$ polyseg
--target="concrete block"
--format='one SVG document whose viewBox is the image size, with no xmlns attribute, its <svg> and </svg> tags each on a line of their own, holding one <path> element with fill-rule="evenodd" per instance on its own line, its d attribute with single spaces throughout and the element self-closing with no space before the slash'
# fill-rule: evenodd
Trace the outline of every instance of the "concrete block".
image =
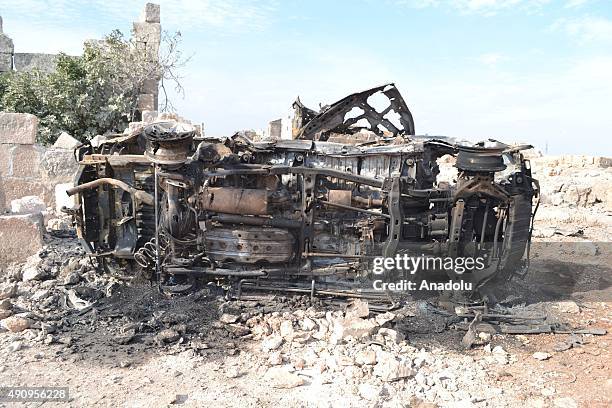
<svg viewBox="0 0 612 408">
<path fill-rule="evenodd" d="M 46 210 L 46 206 L 44 202 L 37 196 L 26 196 L 19 199 L 11 200 L 11 212 L 15 214 L 34 214 L 41 213 Z"/>
<path fill-rule="evenodd" d="M 20 72 L 36 70 L 47 73 L 51 73 L 56 70 L 57 60 L 57 55 L 53 54 L 33 53 L 14 53 L 14 69 Z"/>
<path fill-rule="evenodd" d="M 141 22 L 154 23 L 160 23 L 160 5 L 151 3 L 147 3 L 141 14 L 140 19 Z"/>
<path fill-rule="evenodd" d="M 12 54 L 8 53 L 0 53 L 0 72 L 9 72 L 13 70 L 13 65 Z"/>
<path fill-rule="evenodd" d="M 138 96 L 138 105 L 137 103 L 138 110 L 143 111 L 147 110 L 152 111 L 156 110 L 155 102 L 155 98 L 153 94 L 142 94 Z"/>
<path fill-rule="evenodd" d="M 135 41 L 139 42 L 143 42 L 149 44 L 159 44 L 161 40 L 161 24 L 157 23 L 139 22 L 133 22 L 133 36 Z"/>
<path fill-rule="evenodd" d="M 55 185 L 55 205 L 56 213 L 61 214 L 62 207 L 73 208 L 75 205 L 75 196 L 69 196 L 66 192 L 68 189 L 73 187 L 73 183 L 63 183 Z"/>
<path fill-rule="evenodd" d="M 154 110 L 153 111 L 149 110 L 146 110 L 142 111 L 142 121 L 146 123 L 151 123 L 155 122 L 156 118 L 157 118 L 158 112 Z"/>
<path fill-rule="evenodd" d="M 37 117 L 31 114 L 23 113 L 12 113 L 0 112 L 0 144 L 35 144 L 39 121 Z"/>
<path fill-rule="evenodd" d="M 0 31 L 0 53 L 4 53 L 11 54 L 14 52 L 14 44 L 11 38 L 9 37 L 5 34 Z"/>
<path fill-rule="evenodd" d="M 12 215 L 0 216 L 0 265 L 7 265 L 13 262 L 23 262 L 29 257 L 35 254 L 42 249 L 43 243 L 43 219 L 42 214 L 27 214 L 25 215 Z"/>
<path fill-rule="evenodd" d="M 44 181 L 52 184 L 72 182 L 79 166 L 74 157 L 72 150 L 55 147 L 51 147 L 46 149 L 42 155 L 41 168 Z"/>
<path fill-rule="evenodd" d="M 41 198 L 47 206 L 53 206 L 54 197 L 47 189 L 44 183 L 36 180 L 25 180 L 20 178 L 8 177 L 3 177 L 0 195 L 4 195 L 4 208 L 14 200 L 27 196 L 35 195 Z M 0 199 L 0 205 L 2 202 Z"/>
<path fill-rule="evenodd" d="M 12 145 L 0 144 L 0 177 L 5 176 L 9 176 L 11 172 L 12 158 L 12 153 L 13 147 Z"/>
<path fill-rule="evenodd" d="M 12 169 L 11 176 L 25 178 L 40 178 L 40 169 L 41 153 L 37 147 L 33 145 L 18 145 L 13 149 L 12 156 Z"/>
<path fill-rule="evenodd" d="M 0 178 L 0 215 L 4 213 L 9 210 L 10 210 L 6 204 L 6 200 L 4 188 L 4 181 L 1 175 Z"/>
<path fill-rule="evenodd" d="M 72 151 L 75 148 L 81 144 L 80 142 L 67 133 L 66 132 L 62 132 L 56 141 L 53 146 L 57 148 L 67 149 Z"/>
<path fill-rule="evenodd" d="M 157 79 L 148 79 L 143 82 L 142 90 L 141 88 L 141 93 L 146 94 L 158 94 L 159 88 L 159 83 Z"/>
</svg>

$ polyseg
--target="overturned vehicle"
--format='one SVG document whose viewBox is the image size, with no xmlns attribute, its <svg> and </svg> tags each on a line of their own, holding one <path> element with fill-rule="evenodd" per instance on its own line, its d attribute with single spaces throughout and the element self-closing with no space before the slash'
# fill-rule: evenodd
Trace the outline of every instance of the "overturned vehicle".
<svg viewBox="0 0 612 408">
<path fill-rule="evenodd" d="M 180 292 L 206 281 L 225 282 L 239 294 L 244 289 L 278 290 L 310 294 L 371 297 L 380 296 L 371 286 L 373 262 L 380 257 L 408 256 L 483 259 L 483 268 L 469 268 L 460 274 L 453 270 L 410 271 L 395 269 L 385 271 L 385 279 L 394 280 L 424 275 L 432 279 L 468 280 L 476 289 L 487 282 L 525 274 L 538 190 L 538 186 L 521 151 L 531 146 L 511 146 L 495 141 L 475 144 L 461 143 L 446 137 L 416 136 L 412 116 L 395 85 L 389 84 L 349 96 L 316 112 L 295 101 L 291 138 L 256 142 L 239 133 L 227 138 L 200 137 L 192 126 L 172 121 L 153 123 L 130 134 L 112 136 L 80 148 L 77 152 L 81 167 L 74 187 L 68 193 L 76 196 L 79 204 L 72 210 L 79 236 L 88 251 L 110 268 L 112 264 L 130 272 L 145 271 L 166 290 Z M 456 182 L 438 180 L 439 161 L 455 157 Z M 374 99 L 384 102 L 375 108 Z"/>
</svg>

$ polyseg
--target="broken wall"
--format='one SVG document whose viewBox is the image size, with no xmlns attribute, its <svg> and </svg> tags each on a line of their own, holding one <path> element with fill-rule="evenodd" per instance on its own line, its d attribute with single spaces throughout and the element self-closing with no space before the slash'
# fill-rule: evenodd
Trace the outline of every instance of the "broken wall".
<svg viewBox="0 0 612 408">
<path fill-rule="evenodd" d="M 10 210 L 11 201 L 27 196 L 37 196 L 49 207 L 56 208 L 55 192 L 57 184 L 72 183 L 78 165 L 74 159 L 72 150 L 53 146 L 48 148 L 35 144 L 38 127 L 38 118 L 30 114 L 0 112 L 0 214 Z"/>
</svg>

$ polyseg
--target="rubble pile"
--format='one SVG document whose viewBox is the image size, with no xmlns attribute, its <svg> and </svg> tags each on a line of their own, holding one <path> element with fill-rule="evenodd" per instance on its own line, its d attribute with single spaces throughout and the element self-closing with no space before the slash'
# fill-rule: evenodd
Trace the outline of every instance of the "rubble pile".
<svg viewBox="0 0 612 408">
<path fill-rule="evenodd" d="M 514 391 L 525 385 L 502 380 L 506 372 L 521 361 L 518 356 L 507 351 L 507 336 L 479 332 L 470 351 L 460 348 L 462 332 L 443 331 L 449 324 L 427 312 L 427 301 L 409 302 L 399 309 L 376 314 L 365 301 L 353 300 L 347 304 L 300 297 L 266 296 L 226 301 L 223 288 L 207 284 L 192 294 L 175 297 L 165 296 L 148 284 L 136 281 L 128 283 L 99 270 L 99 265 L 87 257 L 63 219 L 49 220 L 44 249 L 21 264 L 6 268 L 0 287 L 0 351 L 14 361 L 29 350 L 41 350 L 34 355 L 61 361 L 78 362 L 85 358 L 96 361 L 110 359 L 114 368 L 128 369 L 135 364 L 135 356 L 146 356 L 148 351 L 158 356 L 173 355 L 183 356 L 193 363 L 220 360 L 219 372 L 226 380 L 262 382 L 276 391 L 316 390 L 332 385 L 340 400 L 387 406 L 445 407 L 450 406 L 513 406 L 520 404 Z M 549 383 L 534 381 L 536 403 L 554 403 L 559 397 Z M 552 349 L 529 351 L 529 359 L 546 364 L 556 358 Z M 431 337 L 437 333 L 448 337 L 441 342 Z"/>
<path fill-rule="evenodd" d="M 542 190 L 542 203 L 555 206 L 576 207 L 592 207 L 604 211 L 612 211 L 612 159 L 604 157 L 574 156 L 546 156 L 532 159 L 533 175 L 539 179 Z"/>
<path fill-rule="evenodd" d="M 274 388 L 289 388 L 316 383 L 333 383 L 343 387 L 366 401 L 394 404 L 401 406 L 412 399 L 446 405 L 453 403 L 468 405 L 481 400 L 493 401 L 504 392 L 500 389 L 486 386 L 488 364 L 498 364 L 499 359 L 484 360 L 476 364 L 471 356 L 453 357 L 446 350 L 435 348 L 428 350 L 411 345 L 405 334 L 395 328 L 395 322 L 407 318 L 405 309 L 373 315 L 369 312 L 367 303 L 357 300 L 345 310 L 320 310 L 314 307 L 290 312 L 277 312 L 257 315 L 244 320 L 245 316 L 222 314 L 219 320 L 234 330 L 248 330 L 259 345 L 260 357 L 265 370 L 263 374 Z"/>
<path fill-rule="evenodd" d="M 203 356 L 220 353 L 238 358 L 238 362 L 226 368 L 225 374 L 229 379 L 254 374 L 261 376 L 274 388 L 283 389 L 330 383 L 346 386 L 346 392 L 361 400 L 372 401 L 427 401 L 443 403 L 462 401 L 469 403 L 482 399 L 492 401 L 504 392 L 500 389 L 486 387 L 486 366 L 499 363 L 499 357 L 476 364 L 470 356 L 453 357 L 445 350 L 433 348 L 428 350 L 411 345 L 406 332 L 396 322 L 411 317 L 407 309 L 375 314 L 370 311 L 367 303 L 357 300 L 346 307 L 324 307 L 305 298 L 272 297 L 269 301 L 227 301 L 216 295 L 214 287 L 206 287 L 191 295 L 168 299 L 149 286 L 127 286 L 116 278 L 98 272 L 97 264 L 88 258 L 74 237 L 58 238 L 47 232 L 45 247 L 25 262 L 8 268 L 0 285 L 0 330 L 7 333 L 1 341 L 4 352 L 17 353 L 31 347 L 61 347 L 55 354 L 60 358 L 81 359 L 80 354 L 89 352 L 98 353 L 109 348 L 142 346 L 155 349 L 157 353 L 191 350 Z M 257 361 L 256 370 L 245 363 L 246 356 Z M 61 219 L 49 224 L 61 226 Z M 120 366 L 128 364 L 118 360 Z"/>
</svg>

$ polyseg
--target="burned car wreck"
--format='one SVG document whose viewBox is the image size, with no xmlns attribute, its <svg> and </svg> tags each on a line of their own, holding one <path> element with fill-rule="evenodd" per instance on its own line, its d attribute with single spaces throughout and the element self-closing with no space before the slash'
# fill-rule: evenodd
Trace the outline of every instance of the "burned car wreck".
<svg viewBox="0 0 612 408">
<path fill-rule="evenodd" d="M 246 287 L 323 295 L 374 296 L 371 285 L 363 284 L 372 278 L 372 261 L 377 257 L 394 257 L 399 254 L 437 257 L 483 257 L 486 268 L 469 270 L 461 275 L 444 270 L 434 272 L 446 279 L 468 279 L 477 288 L 494 279 L 504 279 L 526 272 L 533 219 L 539 188 L 521 151 L 530 146 L 511 146 L 496 142 L 465 144 L 446 137 L 416 136 L 412 115 L 395 86 L 390 84 L 348 96 L 318 112 L 305 107 L 298 99 L 294 104 L 293 139 L 254 142 L 240 133 L 223 139 L 198 136 L 192 126 L 172 121 L 153 123 L 132 134 L 112 136 L 77 150 L 81 168 L 70 194 L 77 195 L 78 206 L 72 210 L 80 239 L 90 253 L 109 265 L 113 264 L 132 271 L 145 270 L 167 290 L 181 292 L 201 281 L 225 281 L 239 293 Z M 456 183 L 438 181 L 438 159 L 448 155 L 456 157 Z M 386 97 L 388 106 L 374 108 L 371 97 Z"/>
</svg>

